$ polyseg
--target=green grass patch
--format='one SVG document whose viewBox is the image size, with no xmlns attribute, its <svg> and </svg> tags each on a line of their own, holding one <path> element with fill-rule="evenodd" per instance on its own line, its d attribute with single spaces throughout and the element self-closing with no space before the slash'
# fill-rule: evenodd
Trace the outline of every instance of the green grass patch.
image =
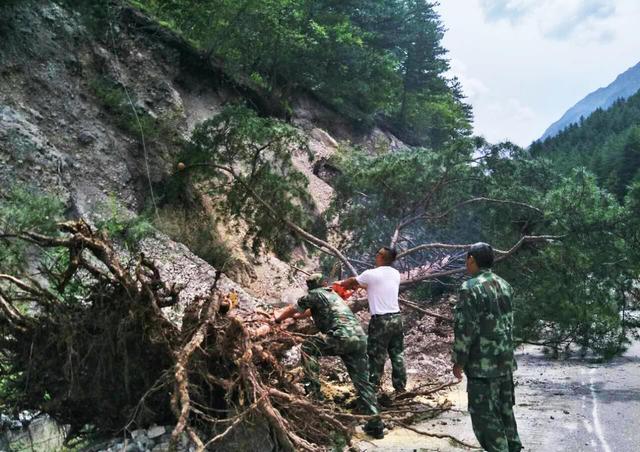
<svg viewBox="0 0 640 452">
<path fill-rule="evenodd" d="M 131 215 L 126 213 L 117 203 L 115 198 L 111 198 L 103 207 L 103 219 L 97 222 L 96 226 L 106 235 L 112 240 L 121 241 L 130 250 L 137 250 L 139 242 L 145 238 L 153 235 L 155 229 L 152 223 L 146 215 Z"/>
</svg>

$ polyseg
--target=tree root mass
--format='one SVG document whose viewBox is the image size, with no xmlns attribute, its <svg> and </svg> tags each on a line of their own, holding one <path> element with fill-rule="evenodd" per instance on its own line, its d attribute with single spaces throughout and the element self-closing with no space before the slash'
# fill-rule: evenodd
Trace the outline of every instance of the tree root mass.
<svg viewBox="0 0 640 452">
<path fill-rule="evenodd" d="M 283 329 L 273 330 L 260 337 L 252 337 L 253 325 L 265 325 L 265 315 L 230 310 L 229 295 L 217 289 L 218 274 L 207 296 L 196 299 L 186 308 L 181 327 L 167 320 L 161 309 L 177 304 L 179 288 L 162 280 L 156 264 L 143 255 L 126 265 L 106 238 L 81 221 L 61 224 L 62 236 L 47 237 L 31 233 L 16 234 L 10 239 L 27 241 L 47 250 L 65 250 L 65 264 L 43 270 L 47 277 L 47 285 L 32 278 L 0 275 L 1 366 L 5 390 L 4 409 L 44 411 L 59 422 L 70 426 L 70 436 L 86 434 L 89 425 L 95 434 L 109 435 L 158 423 L 173 424 L 172 443 L 174 448 L 185 433 L 200 451 L 219 443 L 244 421 L 260 418 L 268 424 L 280 450 L 321 450 L 341 435 L 348 443 L 355 425 L 364 419 L 338 407 L 309 401 L 280 363 L 286 351 L 302 340 L 301 336 Z M 383 412 L 385 420 L 404 424 L 430 417 L 447 408 L 440 406 L 415 408 L 404 397 L 395 411 Z"/>
</svg>

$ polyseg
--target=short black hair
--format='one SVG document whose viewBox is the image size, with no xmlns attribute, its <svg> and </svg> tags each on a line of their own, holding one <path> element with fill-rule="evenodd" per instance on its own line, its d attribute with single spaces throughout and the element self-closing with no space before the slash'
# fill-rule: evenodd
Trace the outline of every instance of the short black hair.
<svg viewBox="0 0 640 452">
<path fill-rule="evenodd" d="M 469 256 L 473 256 L 475 261 L 479 268 L 491 268 L 493 264 L 494 260 L 494 251 L 492 247 L 488 244 L 483 242 L 479 242 L 472 245 L 467 254 L 467 259 Z"/>
<path fill-rule="evenodd" d="M 390 264 L 394 262 L 397 256 L 397 251 L 396 249 L 391 247 L 384 246 L 379 249 L 384 250 L 385 262 L 389 264 Z"/>
</svg>

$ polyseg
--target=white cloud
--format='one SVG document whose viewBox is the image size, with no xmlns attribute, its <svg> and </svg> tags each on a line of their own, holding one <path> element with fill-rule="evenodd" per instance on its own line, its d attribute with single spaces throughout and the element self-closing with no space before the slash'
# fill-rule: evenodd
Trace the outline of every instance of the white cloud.
<svg viewBox="0 0 640 452">
<path fill-rule="evenodd" d="M 612 82 L 618 74 L 638 63 L 640 59 L 636 29 L 640 21 L 640 0 L 617 0 L 613 1 L 595 0 L 444 0 L 438 8 L 447 30 L 443 45 L 450 51 L 451 73 L 459 78 L 464 92 L 473 108 L 475 133 L 482 135 L 492 142 L 508 139 L 526 147 L 570 107 L 589 93 Z"/>
<path fill-rule="evenodd" d="M 506 140 L 511 140 L 521 144 L 526 143 L 526 139 L 532 124 L 539 119 L 534 110 L 515 97 L 505 99 L 493 98 L 488 102 L 483 105 L 479 106 L 476 122 L 476 129 L 481 132 L 490 142 L 496 142 Z"/>
<path fill-rule="evenodd" d="M 468 66 L 462 61 L 453 57 L 450 61 L 450 75 L 457 77 L 461 83 L 468 102 L 474 105 L 474 124 L 476 131 L 492 142 L 504 141 L 509 139 L 514 140 L 518 143 L 526 143 L 522 133 L 529 130 L 532 122 L 536 117 L 536 113 L 516 97 L 502 98 L 500 90 L 492 93 L 487 84 L 478 78 L 471 76 Z M 505 133 L 506 129 L 510 133 Z"/>
<path fill-rule="evenodd" d="M 616 13 L 616 7 L 613 0 L 479 0 L 486 20 L 495 22 L 505 20 L 513 24 L 528 21 L 535 23 L 544 36 L 551 39 L 564 40 L 577 36 L 583 41 L 610 41 L 613 37 L 613 30 L 607 28 L 606 20 Z"/>
<path fill-rule="evenodd" d="M 520 18 L 529 14 L 536 6 L 539 2 L 535 0 L 481 0 L 480 4 L 485 16 L 489 20 L 497 20 L 506 19 L 515 22 Z"/>
<path fill-rule="evenodd" d="M 460 60 L 453 58 L 450 61 L 450 75 L 457 77 L 462 86 L 464 95 L 465 95 L 468 101 L 473 102 L 477 101 L 489 92 L 489 89 L 483 81 L 470 75 L 467 65 Z"/>
<path fill-rule="evenodd" d="M 496 103 L 489 106 L 488 110 L 492 113 L 498 113 L 517 122 L 526 121 L 530 121 L 536 116 L 532 109 L 523 104 L 518 98 L 509 98 L 504 102 Z"/>
</svg>

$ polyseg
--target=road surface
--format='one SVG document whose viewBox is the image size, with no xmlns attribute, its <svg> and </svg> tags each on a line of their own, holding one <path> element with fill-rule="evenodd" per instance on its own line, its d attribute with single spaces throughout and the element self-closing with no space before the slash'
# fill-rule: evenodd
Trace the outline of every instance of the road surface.
<svg viewBox="0 0 640 452">
<path fill-rule="evenodd" d="M 516 374 L 516 416 L 522 441 L 526 451 L 541 452 L 585 452 L 590 451 L 613 452 L 640 452 L 640 342 L 636 342 L 626 353 L 610 362 L 602 364 L 576 358 L 565 360 L 551 360 L 543 355 L 538 348 L 528 347 L 518 352 L 519 369 Z M 359 450 L 394 451 L 460 451 L 465 449 L 451 444 L 445 440 L 430 438 L 402 429 L 394 429 L 382 440 L 358 443 Z M 454 410 L 435 420 L 423 424 L 417 427 L 426 431 L 451 434 L 468 443 L 476 443 L 466 408 L 466 393 L 464 383 L 447 395 L 454 406 Z"/>
</svg>

